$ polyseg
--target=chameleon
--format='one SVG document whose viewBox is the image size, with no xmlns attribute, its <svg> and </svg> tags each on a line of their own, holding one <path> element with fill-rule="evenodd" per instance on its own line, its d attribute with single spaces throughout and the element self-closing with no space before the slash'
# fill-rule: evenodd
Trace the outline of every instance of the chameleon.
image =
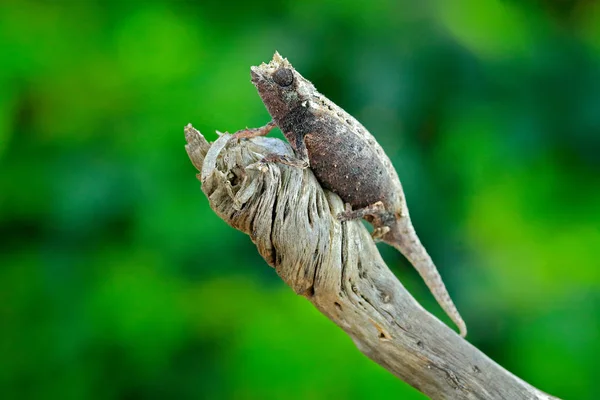
<svg viewBox="0 0 600 400">
<path fill-rule="evenodd" d="M 366 219 L 373 227 L 373 237 L 392 246 L 402 253 L 418 272 L 441 307 L 458 327 L 461 336 L 465 338 L 467 331 L 466 326 L 451 298 L 434 263 L 419 239 L 411 222 L 403 189 L 398 175 L 389 158 L 371 133 L 357 120 L 316 90 L 315 86 L 294 69 L 289 61 L 276 52 L 271 62 L 251 67 L 251 80 L 273 120 L 261 128 L 243 129 L 233 135 L 237 138 L 248 138 L 267 134 L 278 126 L 294 150 L 295 157 L 272 154 L 265 156 L 263 162 L 277 162 L 302 168 L 310 168 L 322 186 L 338 195 L 346 205 L 346 211 L 336 216 L 341 222 L 357 219 Z"/>
</svg>

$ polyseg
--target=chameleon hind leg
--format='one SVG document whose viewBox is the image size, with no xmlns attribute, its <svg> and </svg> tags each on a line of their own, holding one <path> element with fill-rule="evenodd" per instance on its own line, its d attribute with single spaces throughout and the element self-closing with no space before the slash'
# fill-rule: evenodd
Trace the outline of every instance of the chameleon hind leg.
<svg viewBox="0 0 600 400">
<path fill-rule="evenodd" d="M 386 210 L 383 202 L 379 201 L 378 202 L 356 210 L 352 210 L 349 204 L 346 204 L 346 211 L 342 212 L 337 215 L 338 220 L 342 222 L 351 220 L 362 219 L 366 217 L 372 217 L 371 224 L 375 227 L 371 235 L 374 240 L 381 240 L 390 230 L 389 224 L 394 220 L 394 215 Z"/>
<path fill-rule="evenodd" d="M 378 202 L 356 210 L 352 210 L 350 204 L 346 204 L 346 210 L 343 212 L 338 214 L 337 217 L 339 221 L 343 222 L 352 220 L 361 219 L 367 216 L 377 216 L 386 211 L 384 205 L 380 200 Z"/>
</svg>

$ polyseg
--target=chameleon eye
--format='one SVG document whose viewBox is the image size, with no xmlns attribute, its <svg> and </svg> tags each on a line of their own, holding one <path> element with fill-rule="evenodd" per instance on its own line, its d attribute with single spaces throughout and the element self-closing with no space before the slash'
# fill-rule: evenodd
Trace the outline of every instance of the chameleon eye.
<svg viewBox="0 0 600 400">
<path fill-rule="evenodd" d="M 291 70 L 286 68 L 279 68 L 273 75 L 273 80 L 279 85 L 283 87 L 285 87 L 290 86 L 293 82 L 293 74 Z"/>
</svg>

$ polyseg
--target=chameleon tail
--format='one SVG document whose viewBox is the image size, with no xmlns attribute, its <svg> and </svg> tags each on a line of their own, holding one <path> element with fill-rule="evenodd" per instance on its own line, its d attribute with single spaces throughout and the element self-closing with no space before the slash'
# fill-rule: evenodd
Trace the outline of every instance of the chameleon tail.
<svg viewBox="0 0 600 400">
<path fill-rule="evenodd" d="M 451 299 L 439 273 L 431 258 L 420 241 L 408 216 L 397 219 L 390 227 L 390 231 L 383 237 L 383 241 L 394 247 L 404 255 L 418 272 L 428 287 L 438 303 L 459 329 L 461 337 L 465 337 L 467 333 L 467 328 L 456 307 Z"/>
</svg>

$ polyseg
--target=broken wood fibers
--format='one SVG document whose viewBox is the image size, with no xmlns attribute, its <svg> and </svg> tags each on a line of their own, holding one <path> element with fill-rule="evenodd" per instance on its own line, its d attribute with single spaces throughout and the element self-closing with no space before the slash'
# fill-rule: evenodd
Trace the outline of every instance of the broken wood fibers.
<svg viewBox="0 0 600 400">
<path fill-rule="evenodd" d="M 189 124 L 185 129 L 187 151 L 194 166 L 201 172 L 198 176 L 212 209 L 229 225 L 249 235 L 263 258 L 296 293 L 302 295 L 350 336 L 360 351 L 404 381 L 434 399 L 556 399 L 533 387 L 501 367 L 421 307 L 386 266 L 362 221 L 338 222 L 335 216 L 344 210 L 344 205 L 338 196 L 322 189 L 310 169 L 301 169 L 280 164 L 259 162 L 267 153 L 293 154 L 291 147 L 278 139 L 262 137 L 246 140 L 231 140 L 231 135 L 225 134 L 211 144 Z"/>
</svg>

